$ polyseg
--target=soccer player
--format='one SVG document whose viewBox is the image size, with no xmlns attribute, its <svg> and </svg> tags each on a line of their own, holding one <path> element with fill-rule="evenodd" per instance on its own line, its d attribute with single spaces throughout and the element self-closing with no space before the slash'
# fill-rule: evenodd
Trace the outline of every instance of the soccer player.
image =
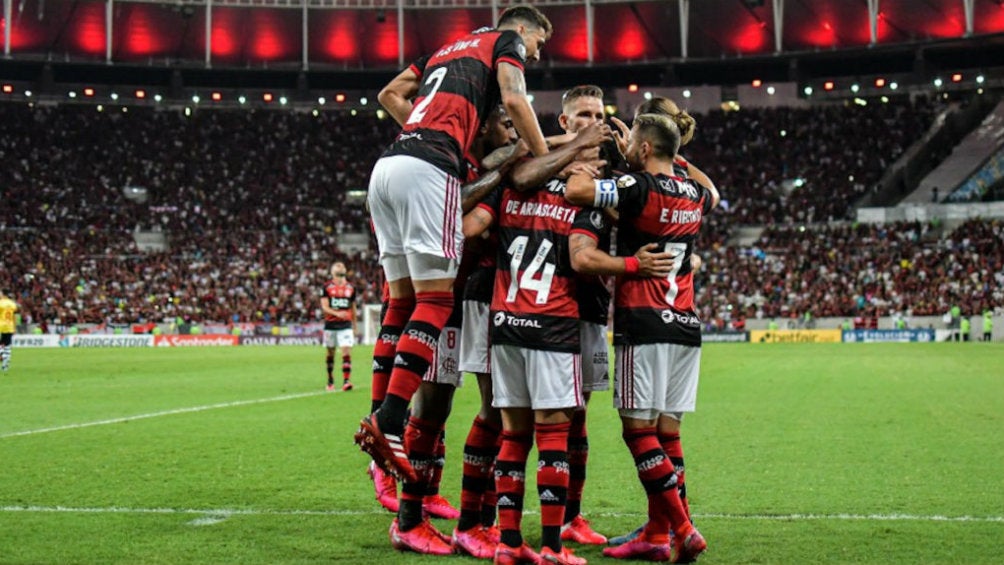
<svg viewBox="0 0 1004 565">
<path fill-rule="evenodd" d="M 528 4 L 508 8 L 500 17 L 497 28 L 469 35 L 440 48 L 430 58 L 423 58 L 397 76 L 380 93 L 379 100 L 404 127 L 398 138 L 376 163 L 370 181 L 368 201 L 376 229 L 381 260 L 390 288 L 390 304 L 382 326 L 403 328 L 393 353 L 381 349 L 373 354 L 394 358 L 387 393 L 381 408 L 361 421 L 355 440 L 378 464 L 393 475 L 413 481 L 418 480 L 403 447 L 402 436 L 406 409 L 432 361 L 441 331 L 453 309 L 453 287 L 463 242 L 460 192 L 464 156 L 469 150 L 480 125 L 500 99 L 518 132 L 532 153 L 543 156 L 548 150 L 526 94 L 523 66 L 527 60 L 536 60 L 553 27 L 544 15 Z"/>
<path fill-rule="evenodd" d="M 438 491 L 445 459 L 444 427 L 451 410 L 455 389 L 462 384 L 462 374 L 459 368 L 459 349 L 461 337 L 462 309 L 460 301 L 467 276 L 477 261 L 477 255 L 465 249 L 454 287 L 454 308 L 440 335 L 433 360 L 412 400 L 412 411 L 405 430 L 409 461 L 418 474 L 418 481 L 404 480 L 397 518 L 391 526 L 390 534 L 394 548 L 432 554 L 448 554 L 457 549 L 483 558 L 488 544 L 481 531 L 449 538 L 439 533 L 423 514 L 454 520 L 460 515 Z M 510 119 L 500 106 L 489 117 L 466 158 L 468 179 L 461 192 L 463 210 L 469 210 L 501 181 L 510 167 L 527 153 L 526 144 L 518 143 Z M 493 167 L 491 171 L 481 174 L 481 166 Z"/>
<path fill-rule="evenodd" d="M 676 175 L 673 164 L 680 144 L 680 130 L 669 117 L 645 113 L 635 119 L 625 157 L 633 173 L 611 180 L 597 180 L 579 173 L 570 178 L 566 196 L 572 203 L 617 209 L 618 213 L 618 255 L 627 256 L 646 244 L 656 243 L 673 254 L 672 270 L 665 279 L 620 276 L 615 301 L 615 374 L 614 401 L 622 419 L 623 437 L 636 462 L 637 472 L 649 498 L 649 520 L 639 538 L 604 550 L 604 556 L 662 561 L 670 558 L 669 531 L 674 535 L 677 563 L 695 559 L 706 547 L 706 541 L 693 526 L 680 499 L 674 466 L 661 445 L 659 434 L 678 433 L 683 414 L 694 410 L 700 362 L 701 327 L 693 303 L 693 276 L 690 259 L 702 219 L 720 200 L 717 191 Z"/>
<path fill-rule="evenodd" d="M 680 132 L 681 148 L 692 140 L 696 130 L 696 120 L 669 98 L 657 96 L 645 101 L 636 109 L 635 116 L 648 113 L 665 115 L 674 121 Z M 659 436 L 660 443 L 673 464 L 677 474 L 679 491 L 682 502 L 689 516 L 690 512 L 687 495 L 684 455 L 679 431 L 667 433 L 660 431 Z M 674 160 L 674 171 L 677 176 L 689 178 L 710 189 L 716 189 L 713 181 L 702 171 L 678 152 Z M 624 123 L 616 118 L 611 119 L 619 129 L 615 136 L 621 153 L 625 154 L 630 135 L 630 131 Z M 636 538 L 645 529 L 643 524 L 631 532 L 611 539 L 610 544 L 620 545 Z M 700 265 L 700 257 L 693 253 L 691 257 L 692 271 L 696 273 Z M 658 427 L 659 431 L 673 428 L 672 421 Z"/>
<path fill-rule="evenodd" d="M 16 329 L 15 319 L 16 313 L 19 309 L 18 304 L 9 297 L 6 290 L 0 290 L 0 367 L 5 374 L 9 370 L 12 351 L 12 339 Z"/>
<path fill-rule="evenodd" d="M 562 546 L 560 535 L 569 481 L 567 443 L 572 411 L 582 404 L 578 308 L 575 295 L 575 275 L 568 262 L 567 239 L 578 209 L 563 199 L 564 181 L 554 177 L 582 151 L 596 147 L 611 135 L 608 126 L 596 124 L 579 132 L 574 141 L 550 154 L 520 163 L 511 174 L 515 187 L 540 187 L 523 193 L 510 187 L 492 194 L 495 198 L 471 212 L 485 228 L 496 223 L 499 235 L 498 260 L 491 309 L 491 370 L 494 405 L 502 411 L 502 442 L 495 466 L 495 475 L 501 539 L 493 558 L 496 564 L 544 561 L 563 564 L 582 565 L 586 561 Z M 523 541 L 521 525 L 527 459 L 535 437 L 539 456 L 537 479 L 543 537 L 539 556 Z"/>
<path fill-rule="evenodd" d="M 321 293 L 320 303 L 324 316 L 323 340 L 326 351 L 327 391 L 334 390 L 333 372 L 336 347 L 341 349 L 342 363 L 343 391 L 351 391 L 351 349 L 355 342 L 356 322 L 355 288 L 346 280 L 347 272 L 346 266 L 341 262 L 335 262 L 330 269 L 331 279 L 325 283 Z"/>
</svg>

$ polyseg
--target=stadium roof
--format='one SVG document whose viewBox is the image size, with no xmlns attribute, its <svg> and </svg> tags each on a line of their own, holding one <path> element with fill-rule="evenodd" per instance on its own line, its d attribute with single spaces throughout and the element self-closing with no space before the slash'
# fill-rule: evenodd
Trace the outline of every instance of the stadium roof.
<svg viewBox="0 0 1004 565">
<path fill-rule="evenodd" d="M 127 0 L 12 0 L 5 2 L 4 35 L 9 37 L 9 52 L 16 59 L 96 60 L 146 64 L 206 63 L 207 54 L 213 67 L 314 66 L 348 69 L 391 69 L 475 28 L 490 24 L 494 15 L 509 3 L 501 0 L 304 0 Z M 544 65 L 618 64 L 746 57 L 782 53 L 826 51 L 955 39 L 1004 32 L 1004 0 L 680 0 L 654 1 L 598 0 L 543 0 L 536 3 L 555 23 L 555 33 L 544 52 Z"/>
</svg>

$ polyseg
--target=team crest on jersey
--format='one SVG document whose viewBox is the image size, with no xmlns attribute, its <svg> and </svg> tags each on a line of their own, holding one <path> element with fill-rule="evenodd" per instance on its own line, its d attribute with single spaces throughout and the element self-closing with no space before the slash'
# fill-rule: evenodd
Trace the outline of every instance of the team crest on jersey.
<svg viewBox="0 0 1004 565">
<path fill-rule="evenodd" d="M 495 326 L 500 326 L 504 323 L 505 319 L 505 313 L 503 312 L 497 312 L 494 317 L 493 322 Z"/>
<path fill-rule="evenodd" d="M 604 224 L 603 220 L 603 216 L 602 212 L 593 210 L 590 214 L 590 223 L 597 229 L 602 229 Z"/>
<path fill-rule="evenodd" d="M 634 185 L 637 181 L 633 176 L 629 175 L 625 175 L 618 178 L 617 183 L 618 188 L 627 188 Z"/>
<path fill-rule="evenodd" d="M 521 43 L 517 45 L 517 51 L 519 55 L 522 59 L 526 59 L 527 55 L 526 48 L 524 44 Z"/>
</svg>

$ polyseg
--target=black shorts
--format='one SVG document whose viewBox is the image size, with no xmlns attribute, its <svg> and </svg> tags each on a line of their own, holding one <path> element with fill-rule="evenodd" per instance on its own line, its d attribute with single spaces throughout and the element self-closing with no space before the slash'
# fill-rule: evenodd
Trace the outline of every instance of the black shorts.
<svg viewBox="0 0 1004 565">
<path fill-rule="evenodd" d="M 12 342 L 13 333 L 2 333 L 0 336 L 0 346 L 11 346 Z"/>
</svg>

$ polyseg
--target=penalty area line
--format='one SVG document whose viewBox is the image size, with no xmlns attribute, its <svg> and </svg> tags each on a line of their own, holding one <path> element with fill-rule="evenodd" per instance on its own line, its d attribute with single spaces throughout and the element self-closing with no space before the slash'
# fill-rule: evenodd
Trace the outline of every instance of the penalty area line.
<svg viewBox="0 0 1004 565">
<path fill-rule="evenodd" d="M 90 427 L 120 423 L 180 414 L 194 413 L 212 410 L 283 401 L 327 394 L 332 394 L 332 392 L 322 391 L 311 392 L 285 395 L 267 398 L 238 401 L 175 409 L 103 420 L 28 430 L 0 434 L 0 439 L 40 434 L 59 431 L 72 430 Z"/>
<path fill-rule="evenodd" d="M 383 510 L 311 510 L 283 509 L 168 508 L 90 507 L 45 506 L 29 505 L 27 506 L 0 506 L 0 513 L 62 513 L 195 515 L 220 517 L 241 516 L 342 516 L 391 515 Z M 699 519 L 713 519 L 759 521 L 816 521 L 820 520 L 869 521 L 914 521 L 937 522 L 1004 523 L 1004 516 L 960 516 L 893 514 L 780 514 L 776 515 L 757 514 L 696 513 L 693 516 Z M 593 512 L 593 516 L 643 518 L 645 513 L 615 513 Z M 535 510 L 523 514 L 538 514 Z"/>
</svg>

